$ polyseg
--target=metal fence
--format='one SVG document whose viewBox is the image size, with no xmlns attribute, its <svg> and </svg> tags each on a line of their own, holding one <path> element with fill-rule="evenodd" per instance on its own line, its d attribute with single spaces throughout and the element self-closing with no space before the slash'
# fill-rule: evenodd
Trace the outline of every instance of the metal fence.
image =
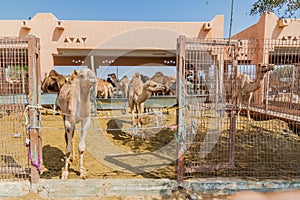
<svg viewBox="0 0 300 200">
<path fill-rule="evenodd" d="M 300 45 L 299 40 L 291 39 L 287 40 L 246 40 L 232 41 L 220 39 L 202 40 L 181 36 L 178 40 L 178 56 L 177 60 L 178 74 L 178 101 L 179 105 L 178 116 L 178 135 L 179 139 L 177 169 L 179 181 L 192 177 L 235 177 L 257 179 L 271 178 L 288 179 L 300 176 L 300 164 L 299 109 L 299 103 L 298 99 L 299 91 L 299 59 Z M 253 94 L 248 108 L 248 96 L 252 92 Z M 246 116 L 249 109 L 250 119 Z"/>
<path fill-rule="evenodd" d="M 38 179 L 36 167 L 40 161 L 38 157 L 39 153 L 38 133 L 35 125 L 38 124 L 38 113 L 33 109 L 28 109 L 28 106 L 38 104 L 38 82 L 36 81 L 39 75 L 39 40 L 33 36 L 25 38 L 10 37 L 0 38 L 0 127 L 1 141 L 0 150 L 1 154 L 0 161 L 0 178 L 12 180 L 29 179 L 34 180 Z"/>
</svg>

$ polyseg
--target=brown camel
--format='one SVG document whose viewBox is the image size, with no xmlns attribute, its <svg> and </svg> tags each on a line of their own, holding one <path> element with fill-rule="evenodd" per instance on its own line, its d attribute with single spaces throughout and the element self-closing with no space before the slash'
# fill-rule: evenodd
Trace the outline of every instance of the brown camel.
<svg viewBox="0 0 300 200">
<path fill-rule="evenodd" d="M 41 87 L 42 92 L 47 93 L 57 93 L 61 90 L 62 86 L 66 83 L 66 80 L 64 76 L 58 73 L 54 70 L 52 70 L 48 73 L 50 74 L 43 80 Z"/>
<path fill-rule="evenodd" d="M 90 91 L 92 86 L 96 85 L 97 81 L 96 74 L 87 68 L 83 68 L 78 72 L 78 77 L 67 83 L 63 86 L 59 94 L 57 103 L 61 110 L 63 115 L 65 130 L 66 151 L 65 158 L 65 167 L 62 173 L 62 179 L 68 179 L 68 169 L 73 143 L 72 139 L 74 135 L 75 125 L 76 123 L 81 122 L 81 130 L 80 141 L 78 149 L 79 153 L 79 170 L 81 178 L 86 178 L 87 174 L 83 165 L 83 156 L 85 149 L 85 140 L 86 136 L 90 123 Z"/>
<path fill-rule="evenodd" d="M 106 99 L 109 97 L 113 97 L 113 88 L 112 84 L 102 79 L 98 79 L 97 84 L 97 94 L 98 98 L 103 97 Z"/>
<path fill-rule="evenodd" d="M 135 73 L 129 85 L 128 94 L 129 106 L 132 113 L 133 128 L 135 125 L 135 119 L 134 110 L 135 108 L 137 112 L 138 124 L 139 127 L 141 127 L 143 123 L 142 117 L 143 118 L 142 114 L 144 110 L 144 103 L 151 95 L 154 92 L 162 90 L 165 88 L 162 84 L 157 83 L 151 80 L 148 80 L 144 83 L 142 82 L 141 77 L 139 73 Z M 144 140 L 144 135 L 142 135 L 142 136 Z"/>
<path fill-rule="evenodd" d="M 241 109 L 241 105 L 244 101 L 247 105 L 247 117 L 249 121 L 251 120 L 250 116 L 250 112 L 249 110 L 251 99 L 253 95 L 253 92 L 257 91 L 262 85 L 265 77 L 268 71 L 270 71 L 274 69 L 274 65 L 272 64 L 258 64 L 256 70 L 256 79 L 251 81 L 250 77 L 246 74 L 242 74 L 238 73 L 237 75 L 236 84 L 237 85 L 236 92 L 232 94 L 231 89 L 231 76 L 229 76 L 227 80 L 227 84 L 225 84 L 225 88 L 228 100 L 229 99 L 233 98 L 231 99 L 237 98 L 238 112 L 238 119 Z"/>
<path fill-rule="evenodd" d="M 114 83 L 117 88 L 117 94 L 119 94 L 120 89 L 122 92 L 122 96 L 123 98 L 127 98 L 128 94 L 128 87 L 130 83 L 130 81 L 126 75 L 122 77 L 122 78 L 118 83 L 117 78 L 115 73 L 112 73 L 107 75 L 112 79 Z"/>
</svg>

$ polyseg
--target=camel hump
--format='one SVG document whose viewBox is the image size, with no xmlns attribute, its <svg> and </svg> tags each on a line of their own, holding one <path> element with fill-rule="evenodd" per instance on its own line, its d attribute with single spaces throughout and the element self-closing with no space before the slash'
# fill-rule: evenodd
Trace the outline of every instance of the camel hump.
<svg viewBox="0 0 300 200">
<path fill-rule="evenodd" d="M 155 76 L 164 76 L 162 72 L 161 71 L 157 71 L 156 73 L 155 71 Z"/>
<path fill-rule="evenodd" d="M 141 78 L 141 75 L 137 72 L 135 73 L 134 74 L 132 78 Z"/>
<path fill-rule="evenodd" d="M 60 74 L 54 70 L 53 69 L 49 72 L 49 76 L 60 76 L 62 74 Z"/>
</svg>

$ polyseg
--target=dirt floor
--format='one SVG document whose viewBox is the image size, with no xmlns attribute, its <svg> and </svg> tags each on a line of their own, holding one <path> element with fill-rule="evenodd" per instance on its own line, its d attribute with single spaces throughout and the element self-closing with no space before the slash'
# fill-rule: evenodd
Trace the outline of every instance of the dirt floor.
<svg viewBox="0 0 300 200">
<path fill-rule="evenodd" d="M 176 146 L 178 139 L 176 132 L 170 128 L 176 123 L 175 109 L 161 112 L 155 112 L 144 116 L 144 122 L 143 131 L 132 128 L 131 114 L 124 114 L 120 111 L 98 111 L 97 116 L 93 117 L 86 143 L 87 150 L 84 155 L 84 164 L 90 178 L 163 178 L 176 179 L 174 159 Z M 186 178 L 195 175 L 199 177 L 230 176 L 236 176 L 246 178 L 250 177 L 255 178 L 263 175 L 285 179 L 289 179 L 300 175 L 299 164 L 300 139 L 298 134 L 291 129 L 288 123 L 277 119 L 247 121 L 245 117 L 241 117 L 236 126 L 235 145 L 235 156 L 236 166 L 233 170 L 216 169 L 211 168 L 208 173 L 207 169 L 195 174 L 186 173 Z M 64 159 L 65 145 L 62 115 L 54 115 L 49 111 L 42 110 L 42 171 L 41 178 L 48 179 L 59 179 L 64 165 Z M 215 120 L 210 113 L 192 115 L 190 113 L 186 115 L 189 124 L 193 119 L 197 121 L 195 128 L 197 133 L 197 137 L 192 138 L 195 143 L 189 146 L 186 153 L 186 160 L 196 166 L 212 166 L 216 164 L 229 161 L 230 142 L 229 121 L 228 117 L 222 121 L 224 129 L 218 137 L 218 142 L 209 155 L 202 159 L 198 157 L 199 144 L 202 144 L 204 139 Z M 69 177 L 75 179 L 79 178 L 78 154 L 75 150 L 75 160 L 70 164 Z M 188 199 L 189 191 L 175 191 L 172 195 L 165 197 L 156 197 L 156 199 Z M 229 195 L 209 195 L 197 194 L 199 199 L 227 199 Z M 31 193 L 21 198 L 9 198 L 12 199 L 41 199 L 38 195 Z M 74 139 L 77 148 L 80 135 L 80 128 L 78 124 Z M 1 127 L 4 127 L 4 122 L 12 120 L 12 116 L 4 116 L 1 120 Z M 11 137 L 14 130 L 9 135 L 10 140 L 22 139 Z M 193 134 L 189 127 L 188 134 Z M 145 140 L 140 136 L 145 133 Z M 101 198 L 105 199 L 119 199 L 117 198 Z"/>
<path fill-rule="evenodd" d="M 167 128 L 160 127 L 166 125 L 173 125 L 175 122 L 175 114 L 164 114 L 160 116 L 153 115 L 145 116 L 145 123 L 144 127 L 149 129 L 144 130 L 146 140 L 141 139 L 141 133 L 137 133 L 133 140 L 131 136 L 133 131 L 129 129 L 132 127 L 130 119 L 130 115 L 124 115 L 119 111 L 99 111 L 96 119 L 93 119 L 88 133 L 86 145 L 87 150 L 84 155 L 84 164 L 88 172 L 90 178 L 150 178 L 176 178 L 174 162 L 170 162 L 164 167 L 155 171 L 149 171 L 137 173 L 133 173 L 129 171 L 116 168 L 112 170 L 111 166 L 106 165 L 110 163 L 103 160 L 106 157 L 104 148 L 109 148 L 111 156 L 118 153 L 133 153 L 133 155 L 156 151 L 169 142 L 174 138 L 174 132 Z M 61 172 L 64 165 L 64 156 L 65 146 L 63 124 L 62 116 L 43 113 L 42 124 L 43 128 L 42 132 L 43 136 L 43 167 L 42 165 L 43 172 L 41 178 L 52 179 L 60 178 Z M 75 162 L 71 163 L 69 177 L 72 178 L 79 178 L 78 165 L 78 154 L 75 150 Z M 77 150 L 79 140 L 80 130 L 75 131 L 75 146 Z M 97 147 L 105 147 L 100 149 L 96 151 Z M 158 120 L 160 125 L 155 124 Z M 152 129 L 154 126 L 159 128 Z M 134 162 L 134 159 L 129 162 Z M 132 159 L 132 157 L 126 159 Z"/>
</svg>

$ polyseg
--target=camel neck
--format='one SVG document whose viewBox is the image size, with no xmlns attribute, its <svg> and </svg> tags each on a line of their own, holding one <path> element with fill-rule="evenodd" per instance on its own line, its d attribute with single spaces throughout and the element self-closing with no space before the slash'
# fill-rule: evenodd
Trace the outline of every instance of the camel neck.
<svg viewBox="0 0 300 200">
<path fill-rule="evenodd" d="M 252 91 L 254 91 L 261 87 L 262 83 L 262 82 L 264 79 L 266 74 L 258 74 L 256 79 L 254 81 L 253 80 L 249 86 L 250 87 Z"/>
<path fill-rule="evenodd" d="M 117 81 L 116 77 L 112 77 L 112 79 L 115 85 L 117 85 Z"/>
<path fill-rule="evenodd" d="M 90 88 L 92 87 L 88 86 L 84 87 L 78 87 L 80 86 L 76 87 L 81 89 L 78 92 L 78 99 L 82 102 L 89 102 L 90 96 Z M 76 84 L 82 85 L 79 80 Z"/>
<path fill-rule="evenodd" d="M 142 92 L 139 96 L 139 98 L 138 98 L 140 103 L 144 102 L 150 97 L 152 93 L 149 91 L 144 87 Z"/>
</svg>

